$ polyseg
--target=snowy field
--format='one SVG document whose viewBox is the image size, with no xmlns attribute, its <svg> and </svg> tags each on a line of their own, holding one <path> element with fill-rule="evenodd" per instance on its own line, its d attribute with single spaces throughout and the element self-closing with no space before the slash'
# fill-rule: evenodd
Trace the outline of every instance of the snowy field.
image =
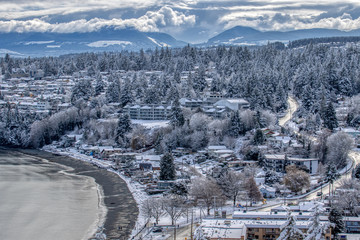
<svg viewBox="0 0 360 240">
<path fill-rule="evenodd" d="M 167 120 L 132 120 L 130 121 L 134 124 L 138 124 L 144 126 L 146 128 L 154 128 L 167 127 L 169 125 L 169 121 Z"/>
</svg>

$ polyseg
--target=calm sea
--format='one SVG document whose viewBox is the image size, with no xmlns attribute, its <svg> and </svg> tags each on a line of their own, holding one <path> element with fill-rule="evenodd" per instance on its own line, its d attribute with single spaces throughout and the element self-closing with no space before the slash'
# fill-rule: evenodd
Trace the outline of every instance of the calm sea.
<svg viewBox="0 0 360 240">
<path fill-rule="evenodd" d="M 0 150 L 0 239 L 3 240 L 43 240 L 67 240 L 88 239 L 94 232 L 105 214 L 104 209 L 100 203 L 99 192 L 98 186 L 93 179 L 89 177 L 72 175 L 67 173 L 65 167 L 37 158 L 11 151 Z"/>
</svg>

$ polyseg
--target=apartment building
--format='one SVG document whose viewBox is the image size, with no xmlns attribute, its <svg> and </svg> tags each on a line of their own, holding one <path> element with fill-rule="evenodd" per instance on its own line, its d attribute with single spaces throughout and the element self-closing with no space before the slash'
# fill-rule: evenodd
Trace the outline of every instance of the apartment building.
<svg viewBox="0 0 360 240">
<path fill-rule="evenodd" d="M 314 158 L 308 158 L 292 157 L 288 156 L 287 158 L 285 154 L 266 154 L 264 155 L 266 167 L 277 172 L 281 172 L 284 171 L 285 162 L 287 161 L 286 165 L 290 165 L 292 164 L 298 166 L 304 166 L 308 169 L 310 174 L 315 174 L 318 172 L 319 160 L 320 159 Z"/>
<path fill-rule="evenodd" d="M 171 110 L 171 105 L 150 104 L 140 104 L 136 105 L 128 105 L 124 107 L 123 111 L 129 115 L 131 119 L 144 120 L 166 120 L 170 118 Z"/>
</svg>

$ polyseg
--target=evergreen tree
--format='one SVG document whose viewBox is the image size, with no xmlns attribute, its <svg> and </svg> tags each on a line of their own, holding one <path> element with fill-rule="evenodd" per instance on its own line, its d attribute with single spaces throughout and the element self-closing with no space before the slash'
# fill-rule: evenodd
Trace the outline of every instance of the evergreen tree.
<svg viewBox="0 0 360 240">
<path fill-rule="evenodd" d="M 176 176 L 175 166 L 173 157 L 171 153 L 165 153 L 161 159 L 160 164 L 160 180 L 175 180 Z"/>
<path fill-rule="evenodd" d="M 277 240 L 300 240 L 304 239 L 304 235 L 301 230 L 299 230 L 296 226 L 296 219 L 294 215 L 292 215 L 290 210 L 288 210 L 288 213 L 287 220 L 280 228 L 280 234 Z"/>
<path fill-rule="evenodd" d="M 234 137 L 238 137 L 242 132 L 241 120 L 239 116 L 239 112 L 233 112 L 232 114 L 231 112 L 229 127 L 228 131 L 228 135 Z"/>
<path fill-rule="evenodd" d="M 329 194 L 331 193 L 330 188 L 330 187 L 334 187 L 333 186 L 334 181 L 341 175 L 337 172 L 336 166 L 333 164 L 329 164 L 327 168 L 327 170 L 325 178 L 326 182 L 330 183 L 329 184 Z"/>
<path fill-rule="evenodd" d="M 253 139 L 254 146 L 255 145 L 261 145 L 263 144 L 265 140 L 264 135 L 261 129 L 257 129 L 255 132 Z"/>
<path fill-rule="evenodd" d="M 345 227 L 344 223 L 342 219 L 343 216 L 342 215 L 336 208 L 331 208 L 329 215 L 329 219 L 330 223 L 332 223 L 334 227 L 333 228 L 333 233 L 335 236 L 335 237 L 340 233 L 344 231 Z"/>
<path fill-rule="evenodd" d="M 185 121 L 184 114 L 183 116 L 182 110 L 180 106 L 179 99 L 176 99 L 173 103 L 171 107 L 170 120 L 170 124 L 174 127 L 180 127 L 184 125 Z"/>
<path fill-rule="evenodd" d="M 354 177 L 358 179 L 360 179 L 360 164 L 358 164 L 355 169 L 354 173 Z"/>
<path fill-rule="evenodd" d="M 125 83 L 120 95 L 120 101 L 121 107 L 123 107 L 127 105 L 129 103 L 133 101 L 133 95 L 132 97 L 130 82 L 127 80 Z"/>
<path fill-rule="evenodd" d="M 95 85 L 94 94 L 96 96 L 100 95 L 101 93 L 104 89 L 104 83 L 102 79 L 102 77 L 99 73 L 96 77 L 96 81 Z"/>
<path fill-rule="evenodd" d="M 128 114 L 121 113 L 119 116 L 118 120 L 118 124 L 116 130 L 116 139 L 118 143 L 122 143 L 124 140 L 126 133 L 130 132 L 132 128 L 131 126 L 131 122 L 130 118 Z"/>
<path fill-rule="evenodd" d="M 74 104 L 75 104 L 76 101 L 82 98 L 83 99 L 86 101 L 88 101 L 91 95 L 93 90 L 92 87 L 90 80 L 86 79 L 82 79 L 78 81 L 72 89 L 71 98 L 71 103 Z"/>
<path fill-rule="evenodd" d="M 315 208 L 314 214 L 312 218 L 310 220 L 310 225 L 308 229 L 306 238 L 303 240 L 325 240 L 325 236 L 327 229 L 331 226 L 327 223 L 320 224 L 320 215 L 321 213 L 319 209 L 319 208 L 318 204 Z"/>
<path fill-rule="evenodd" d="M 108 103 L 115 103 L 119 102 L 120 98 L 120 83 L 118 79 L 114 79 L 109 85 L 106 91 L 105 96 Z"/>
<path fill-rule="evenodd" d="M 334 108 L 331 102 L 328 103 L 324 116 L 326 118 L 322 119 L 324 120 L 324 127 L 329 128 L 327 129 L 333 130 L 333 129 L 338 127 L 338 122 L 336 117 L 336 113 Z"/>
</svg>

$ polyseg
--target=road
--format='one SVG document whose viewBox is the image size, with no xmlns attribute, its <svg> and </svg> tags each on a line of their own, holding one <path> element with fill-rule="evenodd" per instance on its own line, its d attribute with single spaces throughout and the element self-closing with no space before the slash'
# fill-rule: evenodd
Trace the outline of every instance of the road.
<svg viewBox="0 0 360 240">
<path fill-rule="evenodd" d="M 356 165 L 360 163 L 360 153 L 356 151 L 352 150 L 348 155 L 352 162 L 351 166 L 347 166 L 348 169 L 346 169 L 345 173 L 341 175 L 339 179 L 337 179 L 334 183 L 334 189 L 335 189 L 340 186 L 342 181 L 345 179 L 347 179 L 351 178 L 352 171 L 351 171 Z M 306 201 L 312 200 L 321 198 L 317 196 L 318 192 L 322 192 L 324 196 L 329 194 L 329 189 L 328 184 L 324 184 L 323 187 L 303 197 L 301 197 L 297 199 L 285 199 L 286 203 L 305 200 Z M 291 118 L 293 114 L 297 109 L 298 108 L 298 104 L 296 100 L 292 97 L 288 98 L 289 109 L 287 113 L 284 117 L 279 120 L 279 125 L 283 127 L 286 125 Z M 283 205 L 284 202 L 283 202 L 276 205 L 266 206 L 262 208 L 257 209 L 257 210 L 266 211 L 270 211 L 271 209 L 272 208 Z M 308 136 L 308 138 L 312 141 L 317 141 L 316 137 L 312 136 Z M 296 132 L 296 134 L 300 134 L 298 133 Z"/>
<path fill-rule="evenodd" d="M 288 104 L 289 106 L 288 111 L 284 117 L 280 119 L 279 120 L 279 125 L 283 127 L 284 127 L 287 122 L 291 119 L 294 113 L 298 108 L 298 104 L 294 97 L 290 96 L 288 98 Z"/>
</svg>

